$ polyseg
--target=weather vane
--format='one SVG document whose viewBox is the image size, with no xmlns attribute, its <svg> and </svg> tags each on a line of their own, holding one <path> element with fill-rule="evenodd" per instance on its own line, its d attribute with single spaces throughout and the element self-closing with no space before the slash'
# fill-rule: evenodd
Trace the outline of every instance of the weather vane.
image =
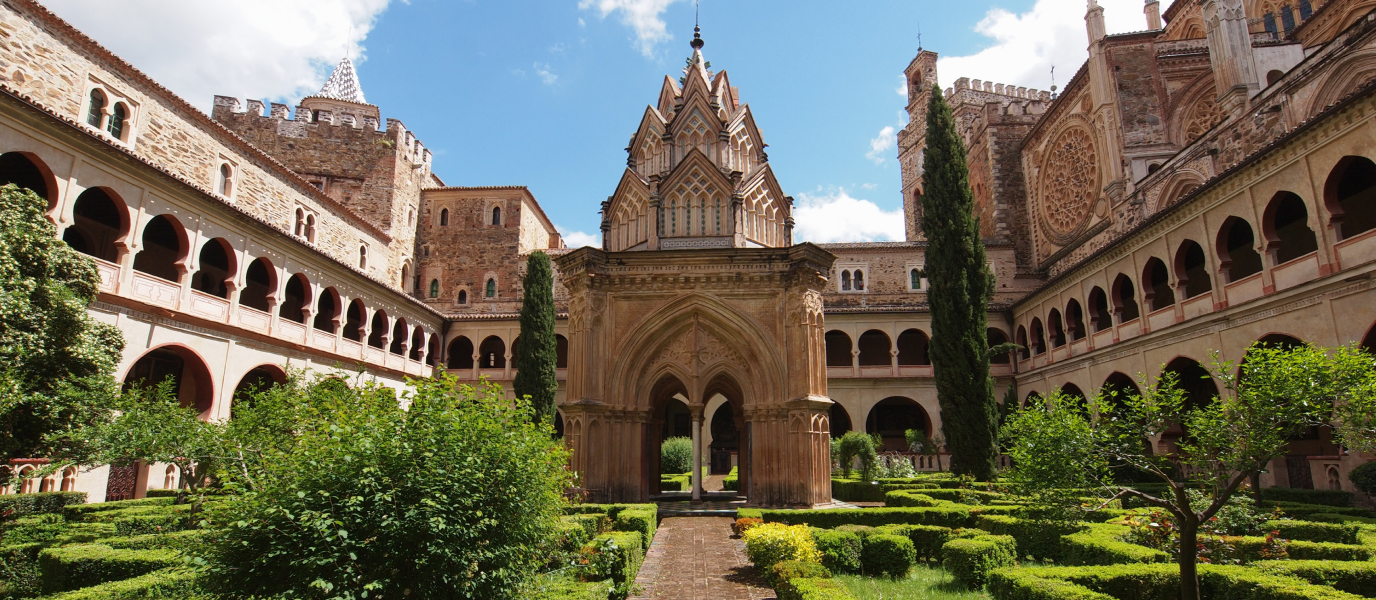
<svg viewBox="0 0 1376 600">
<path fill-rule="evenodd" d="M 922 35 L 921 31 L 920 24 L 918 24 L 917 29 L 917 39 L 919 44 L 918 49 L 919 53 L 922 49 Z"/>
</svg>

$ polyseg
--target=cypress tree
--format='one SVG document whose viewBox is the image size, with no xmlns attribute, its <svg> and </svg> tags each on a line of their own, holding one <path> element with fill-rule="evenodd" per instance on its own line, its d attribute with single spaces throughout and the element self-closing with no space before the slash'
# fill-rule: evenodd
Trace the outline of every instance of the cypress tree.
<svg viewBox="0 0 1376 600">
<path fill-rule="evenodd" d="M 952 455 L 950 471 L 987 481 L 994 473 L 997 450 L 997 405 L 989 372 L 986 311 L 993 289 L 993 276 L 988 268 L 969 182 L 965 149 L 952 113 L 939 88 L 934 86 L 928 105 L 924 165 L 921 226 L 928 243 L 925 255 L 925 270 L 930 281 L 928 296 L 932 317 L 931 356 L 945 436 Z"/>
<path fill-rule="evenodd" d="M 555 310 L 553 294 L 553 276 L 550 258 L 544 252 L 536 251 L 529 256 L 523 283 L 523 299 L 520 317 L 520 335 L 514 359 L 517 372 L 513 385 L 517 397 L 529 396 L 535 411 L 534 422 L 553 421 L 555 410 L 557 344 L 555 330 Z"/>
</svg>

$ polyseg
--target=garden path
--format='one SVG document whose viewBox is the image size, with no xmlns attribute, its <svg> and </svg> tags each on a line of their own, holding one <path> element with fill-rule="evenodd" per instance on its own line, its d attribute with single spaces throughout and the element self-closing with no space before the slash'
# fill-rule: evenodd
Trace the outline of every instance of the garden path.
<svg viewBox="0 0 1376 600">
<path fill-rule="evenodd" d="M 640 592 L 629 600 L 669 599 L 684 600 L 763 600 L 775 598 L 774 593 L 760 577 L 745 556 L 743 542 L 731 537 L 733 520 L 728 517 L 670 517 L 662 520 L 636 580 Z"/>
</svg>

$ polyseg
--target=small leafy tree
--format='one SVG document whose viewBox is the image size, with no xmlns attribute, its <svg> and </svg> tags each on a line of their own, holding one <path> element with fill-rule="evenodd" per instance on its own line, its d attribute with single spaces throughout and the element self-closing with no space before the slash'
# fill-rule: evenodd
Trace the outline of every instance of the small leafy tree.
<svg viewBox="0 0 1376 600">
<path fill-rule="evenodd" d="M 661 445 L 661 472 L 667 474 L 676 474 L 689 473 L 692 469 L 692 442 L 691 438 L 679 436 L 666 439 Z"/>
<path fill-rule="evenodd" d="M 1142 380 L 1143 391 L 1114 408 L 1100 393 L 1084 409 L 1059 392 L 1018 411 L 1003 428 L 1002 435 L 1014 466 L 1007 475 L 1018 488 L 1044 503 L 1072 512 L 1080 506 L 1086 488 L 1101 490 L 1109 498 L 1132 497 L 1170 514 L 1177 534 L 1182 599 L 1199 600 L 1197 569 L 1201 527 L 1213 519 L 1247 480 L 1264 469 L 1271 460 L 1286 453 L 1289 439 L 1308 427 L 1336 424 L 1339 436 L 1353 436 L 1352 423 L 1370 423 L 1372 415 L 1355 408 L 1376 404 L 1376 373 L 1371 356 L 1351 345 L 1331 350 L 1307 345 L 1289 349 L 1258 344 L 1251 347 L 1236 372 L 1232 364 L 1213 358 L 1213 376 L 1224 384 L 1224 394 L 1205 406 L 1192 405 L 1169 370 L 1153 383 Z M 1167 493 L 1160 496 L 1113 484 L 1109 466 L 1121 464 L 1149 473 L 1167 485 Z M 1188 435 L 1180 439 L 1177 453 L 1152 454 L 1144 441 L 1158 436 L 1174 425 L 1182 425 Z M 1189 482 L 1176 473 L 1188 474 Z"/>
<path fill-rule="evenodd" d="M 909 445 L 910 450 L 931 459 L 935 460 L 939 471 L 943 470 L 940 453 L 945 441 L 939 430 L 929 437 L 923 430 L 905 430 L 905 439 Z"/>
<path fill-rule="evenodd" d="M 124 339 L 116 327 L 96 322 L 87 313 L 87 306 L 95 298 L 101 278 L 92 259 L 73 250 L 56 237 L 56 227 L 45 218 L 46 202 L 29 190 L 10 185 L 0 186 L 0 465 L 6 465 L 11 458 L 52 455 L 49 434 L 83 426 L 92 416 L 92 404 L 109 397 L 109 378 L 122 354 Z M 0 467 L 0 487 L 8 482 L 9 470 Z"/>
<path fill-rule="evenodd" d="M 520 337 L 514 360 L 517 373 L 512 384 L 517 397 L 530 397 L 536 422 L 553 422 L 555 414 L 557 343 L 555 331 L 555 308 L 553 294 L 553 276 L 550 258 L 544 252 L 536 251 L 529 256 L 523 283 L 523 298 L 520 316 Z"/>
<path fill-rule="evenodd" d="M 313 409 L 330 418 L 302 424 L 289 453 L 266 465 L 253 490 L 227 499 L 222 512 L 214 515 L 222 529 L 209 554 L 199 559 L 207 565 L 207 584 L 233 597 L 502 599 L 524 597 L 526 586 L 552 554 L 565 489 L 572 483 L 566 467 L 568 454 L 547 424 L 534 423 L 529 402 L 507 400 L 499 387 L 488 383 L 476 389 L 443 374 L 435 379 L 413 380 L 414 391 L 403 394 L 410 406 L 403 410 L 391 391 L 368 383 L 352 389 L 340 385 L 312 396 Z"/>
<path fill-rule="evenodd" d="M 864 433 L 856 431 L 849 431 L 842 436 L 839 446 L 839 461 L 845 478 L 850 478 L 854 459 L 859 458 L 861 465 L 861 479 L 869 480 L 874 473 L 875 465 L 878 459 L 874 438 Z"/>
</svg>

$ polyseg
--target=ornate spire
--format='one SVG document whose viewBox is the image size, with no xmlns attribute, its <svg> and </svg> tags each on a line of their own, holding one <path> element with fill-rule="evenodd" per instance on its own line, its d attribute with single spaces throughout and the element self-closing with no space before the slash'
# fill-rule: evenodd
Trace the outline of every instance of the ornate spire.
<svg viewBox="0 0 1376 600">
<path fill-rule="evenodd" d="M 695 24 L 694 33 L 694 39 L 690 42 L 690 46 L 696 50 L 700 50 L 705 44 L 700 35 L 700 28 Z"/>
<path fill-rule="evenodd" d="M 345 57 L 337 66 L 321 90 L 314 96 L 357 103 L 366 104 L 355 69 L 349 58 Z"/>
</svg>

